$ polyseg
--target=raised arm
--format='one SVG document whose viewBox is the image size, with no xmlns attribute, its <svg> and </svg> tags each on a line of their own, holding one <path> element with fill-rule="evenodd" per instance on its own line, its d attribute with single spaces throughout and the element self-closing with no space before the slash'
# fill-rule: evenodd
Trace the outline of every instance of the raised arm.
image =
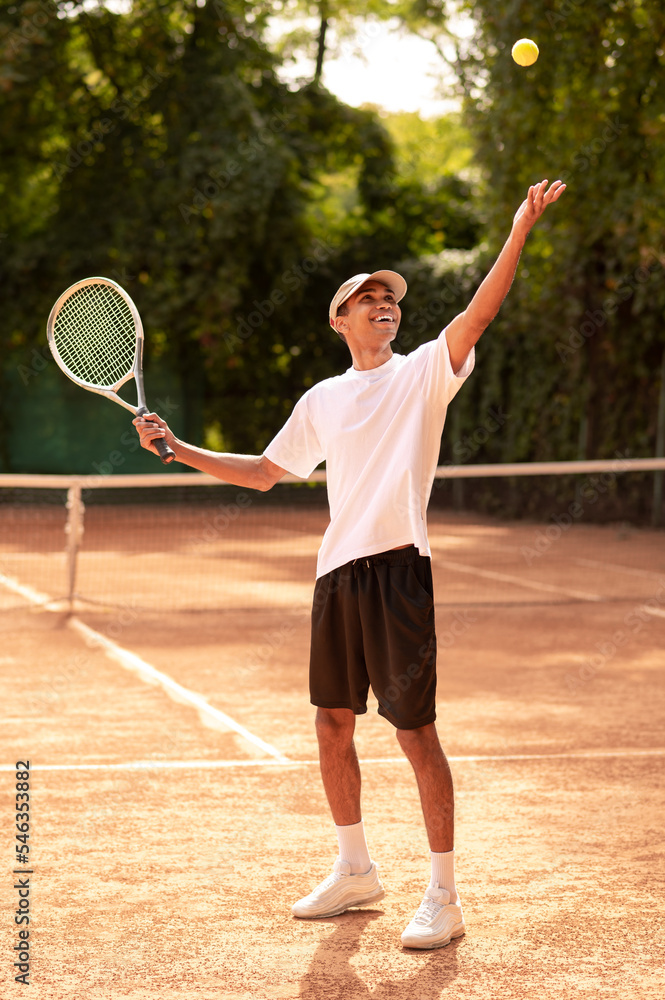
<svg viewBox="0 0 665 1000">
<path fill-rule="evenodd" d="M 547 191 L 547 179 L 529 188 L 527 197 L 516 212 L 510 234 L 496 262 L 478 289 L 466 310 L 455 318 L 447 328 L 447 339 L 453 371 L 457 372 L 463 364 L 467 354 L 496 315 L 512 284 L 522 249 L 531 228 L 543 213 L 548 205 L 558 200 L 566 186 L 559 180 L 554 181 Z"/>
<path fill-rule="evenodd" d="M 179 440 L 173 434 L 164 420 L 153 412 L 142 417 L 135 418 L 133 422 L 139 434 L 142 447 L 157 454 L 153 442 L 158 438 L 164 438 L 175 453 L 177 461 L 203 472 L 238 486 L 267 491 L 286 474 L 286 470 L 273 463 L 264 456 L 255 456 L 219 453 L 195 447 Z"/>
</svg>

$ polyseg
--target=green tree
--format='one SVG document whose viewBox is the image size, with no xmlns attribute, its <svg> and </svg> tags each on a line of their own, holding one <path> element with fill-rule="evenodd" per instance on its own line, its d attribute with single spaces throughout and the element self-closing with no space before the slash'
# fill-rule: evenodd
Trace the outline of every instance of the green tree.
<svg viewBox="0 0 665 1000">
<path fill-rule="evenodd" d="M 294 27 L 280 33 L 277 48 L 282 57 L 294 59 L 303 57 L 310 58 L 314 63 L 312 82 L 320 84 L 325 60 L 331 48 L 330 28 L 335 30 L 334 52 L 340 41 L 352 38 L 357 34 L 358 26 L 366 23 L 366 18 L 385 19 L 391 16 L 390 7 L 382 0 L 278 0 L 272 7 L 272 13 L 286 24 L 293 21 Z"/>
<path fill-rule="evenodd" d="M 47 364 L 44 349 L 44 321 L 57 294 L 78 277 L 97 273 L 116 278 L 134 296 L 146 326 L 147 387 L 177 383 L 181 431 L 197 441 L 208 427 L 217 441 L 239 450 L 260 449 L 278 428 L 305 387 L 347 364 L 346 351 L 326 326 L 327 304 L 341 273 L 372 264 L 378 252 L 387 267 L 409 254 L 446 245 L 444 234 L 469 227 L 462 192 L 451 185 L 446 209 L 413 175 L 402 184 L 396 172 L 394 143 L 374 111 L 348 108 L 315 83 L 293 91 L 277 79 L 277 58 L 263 41 L 269 7 L 217 0 L 203 4 L 168 5 L 142 0 L 125 13 L 39 5 L 0 7 L 1 231 L 7 233 L 1 287 L 6 334 L 2 341 L 4 443 L 11 442 L 27 411 L 36 406 L 47 412 L 75 413 L 78 428 L 94 421 L 101 435 L 94 457 L 111 451 L 123 413 L 100 419 L 101 401 L 78 392 Z M 326 178 L 352 174 L 352 209 L 348 214 L 320 211 Z M 40 471 L 61 467 L 67 432 L 61 419 L 61 442 L 41 440 Z M 22 444 L 4 456 L 5 467 L 30 468 L 31 451 Z M 424 211 L 440 215 L 439 237 L 431 244 L 431 228 L 421 226 Z M 76 459 L 76 471 L 87 471 L 83 449 Z"/>
<path fill-rule="evenodd" d="M 486 222 L 487 254 L 470 258 L 477 284 L 505 238 L 514 212 L 528 185 L 546 176 L 564 178 L 569 188 L 558 206 L 530 236 L 517 280 L 499 316 L 478 346 L 482 376 L 469 385 L 460 404 L 464 425 L 470 428 L 491 402 L 503 402 L 512 415 L 501 435 L 504 460 L 614 456 L 616 451 L 650 455 L 655 447 L 659 370 L 665 344 L 661 316 L 665 303 L 662 184 L 665 107 L 660 78 L 665 58 L 665 11 L 656 1 L 586 5 L 577 0 L 553 3 L 463 2 L 455 12 L 476 22 L 474 32 L 455 42 L 446 8 L 437 0 L 404 0 L 398 12 L 410 29 L 433 41 L 441 53 L 452 39 L 457 53 L 456 64 L 465 123 L 472 134 L 482 186 L 482 215 Z M 509 55 L 515 39 L 531 36 L 540 46 L 540 58 L 530 69 L 517 66 Z M 434 266 L 425 299 L 435 300 L 437 274 Z"/>
<path fill-rule="evenodd" d="M 512 294 L 496 330 L 531 375 L 513 371 L 510 392 L 521 405 L 523 429 L 516 444 L 523 457 L 612 456 L 617 448 L 639 454 L 654 453 L 659 366 L 664 343 L 661 316 L 665 303 L 662 180 L 665 99 L 658 81 L 664 62 L 665 14 L 661 4 L 647 1 L 636 4 L 530 4 L 528 8 L 480 3 L 472 7 L 479 28 L 460 56 L 459 67 L 468 119 L 478 143 L 478 154 L 486 172 L 489 233 L 493 241 L 508 228 L 510 216 L 526 185 L 544 176 L 563 177 L 569 188 L 557 210 L 531 238 L 516 296 Z M 525 71 L 510 60 L 511 43 L 522 35 L 535 38 L 542 52 L 537 64 Z"/>
</svg>

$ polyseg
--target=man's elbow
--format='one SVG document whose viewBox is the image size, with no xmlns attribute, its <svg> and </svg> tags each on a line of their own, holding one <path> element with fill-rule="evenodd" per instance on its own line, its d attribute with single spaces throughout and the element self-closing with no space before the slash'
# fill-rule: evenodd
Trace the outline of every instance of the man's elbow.
<svg viewBox="0 0 665 1000">
<path fill-rule="evenodd" d="M 264 468 L 260 466 L 257 472 L 254 488 L 261 492 L 266 492 L 270 490 L 274 484 L 275 481 Z"/>
<path fill-rule="evenodd" d="M 257 474 L 255 488 L 262 492 L 267 492 L 285 475 L 286 471 L 269 461 L 265 456 L 260 456 L 257 467 Z"/>
</svg>

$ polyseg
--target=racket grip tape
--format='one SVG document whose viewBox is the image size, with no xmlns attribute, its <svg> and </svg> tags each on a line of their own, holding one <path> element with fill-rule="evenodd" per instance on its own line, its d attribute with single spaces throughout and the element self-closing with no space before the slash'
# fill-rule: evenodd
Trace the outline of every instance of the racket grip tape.
<svg viewBox="0 0 665 1000">
<path fill-rule="evenodd" d="M 167 444 L 164 438 L 157 438 L 153 442 L 163 464 L 170 464 L 175 458 L 175 453 Z M 148 412 L 149 412 L 146 407 L 140 407 L 137 411 L 137 416 L 141 416 Z"/>
<path fill-rule="evenodd" d="M 167 444 L 164 438 L 157 438 L 154 443 L 163 464 L 170 464 L 175 458 L 175 453 Z"/>
</svg>

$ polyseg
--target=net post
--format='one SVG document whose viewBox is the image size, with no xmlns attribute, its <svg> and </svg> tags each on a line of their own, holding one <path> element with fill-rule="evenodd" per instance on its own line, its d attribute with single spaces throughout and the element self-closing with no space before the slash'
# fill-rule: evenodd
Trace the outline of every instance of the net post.
<svg viewBox="0 0 665 1000">
<path fill-rule="evenodd" d="M 662 357 L 657 423 L 655 457 L 665 457 L 665 348 Z M 654 477 L 654 484 L 652 518 L 652 527 L 659 527 L 661 522 L 663 498 L 663 470 L 656 470 Z"/>
<path fill-rule="evenodd" d="M 74 600 L 78 550 L 83 532 L 83 523 L 84 505 L 82 499 L 81 484 L 76 484 L 69 487 L 67 494 L 67 520 L 65 528 L 67 539 L 68 585 L 68 599 L 70 612 L 73 611 Z"/>
</svg>

